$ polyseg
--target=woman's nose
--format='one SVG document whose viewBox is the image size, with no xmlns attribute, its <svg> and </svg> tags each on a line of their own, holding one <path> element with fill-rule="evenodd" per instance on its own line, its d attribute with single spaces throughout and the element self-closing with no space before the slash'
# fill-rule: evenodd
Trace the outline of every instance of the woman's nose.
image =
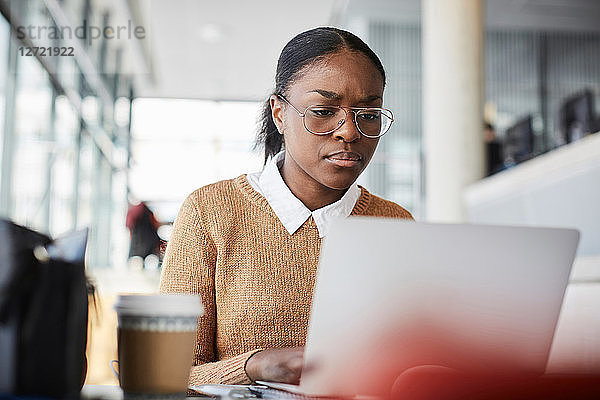
<svg viewBox="0 0 600 400">
<path fill-rule="evenodd" d="M 359 139 L 361 135 L 357 128 L 356 124 L 354 120 L 354 114 L 349 112 L 344 120 L 340 121 L 342 125 L 341 124 L 340 128 L 333 132 L 333 135 L 336 140 L 342 140 L 345 142 L 351 142 L 355 141 Z"/>
</svg>

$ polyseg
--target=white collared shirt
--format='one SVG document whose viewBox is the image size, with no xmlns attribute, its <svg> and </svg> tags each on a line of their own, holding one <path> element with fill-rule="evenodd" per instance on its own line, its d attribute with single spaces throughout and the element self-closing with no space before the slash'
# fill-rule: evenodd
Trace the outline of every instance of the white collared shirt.
<svg viewBox="0 0 600 400">
<path fill-rule="evenodd" d="M 353 183 L 340 200 L 311 212 L 290 190 L 281 176 L 279 169 L 283 162 L 286 151 L 281 151 L 269 161 L 262 172 L 247 174 L 247 180 L 254 189 L 264 197 L 286 229 L 291 235 L 298 230 L 311 215 L 316 223 L 320 238 L 326 236 L 330 224 L 333 219 L 341 217 L 348 217 L 352 211 L 361 194 L 361 190 L 356 183 Z"/>
</svg>

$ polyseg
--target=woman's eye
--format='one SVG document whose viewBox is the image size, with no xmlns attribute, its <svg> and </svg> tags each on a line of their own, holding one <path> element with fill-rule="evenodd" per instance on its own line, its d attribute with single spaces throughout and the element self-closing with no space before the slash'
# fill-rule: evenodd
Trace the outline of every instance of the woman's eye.
<svg viewBox="0 0 600 400">
<path fill-rule="evenodd" d="M 360 113 L 360 118 L 366 121 L 374 121 L 379 119 L 380 117 L 380 112 L 378 111 L 368 111 Z"/>
<path fill-rule="evenodd" d="M 332 116 L 336 114 L 336 109 L 324 108 L 314 108 L 310 110 L 311 114 L 316 117 L 328 117 Z"/>
</svg>

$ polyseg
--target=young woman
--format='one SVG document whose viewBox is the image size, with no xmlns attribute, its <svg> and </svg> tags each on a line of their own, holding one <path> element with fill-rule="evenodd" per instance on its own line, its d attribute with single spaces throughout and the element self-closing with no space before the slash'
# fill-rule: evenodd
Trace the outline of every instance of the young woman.
<svg viewBox="0 0 600 400">
<path fill-rule="evenodd" d="M 265 169 L 260 173 L 250 174 L 202 187 L 187 197 L 176 219 L 164 260 L 160 288 L 161 292 L 200 293 L 206 313 L 199 321 L 194 363 L 190 377 L 190 383 L 247 383 L 254 379 L 294 383 L 299 380 L 321 240 L 333 218 L 354 215 L 412 218 L 408 211 L 396 204 L 371 194 L 355 182 L 372 157 L 380 138 L 389 128 L 393 120 L 391 111 L 381 108 L 385 83 L 385 72 L 379 59 L 363 41 L 351 33 L 333 28 L 317 28 L 302 33 L 292 39 L 283 49 L 277 65 L 275 90 L 265 105 L 258 139 L 265 149 Z M 348 237 L 349 255 L 355 238 Z"/>
</svg>

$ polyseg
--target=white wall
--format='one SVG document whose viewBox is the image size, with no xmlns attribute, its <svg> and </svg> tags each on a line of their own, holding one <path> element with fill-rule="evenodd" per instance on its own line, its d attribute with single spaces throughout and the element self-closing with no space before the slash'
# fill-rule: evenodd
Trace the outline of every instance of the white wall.
<svg viewBox="0 0 600 400">
<path fill-rule="evenodd" d="M 508 224 L 565 227 L 578 228 L 582 233 L 577 256 L 589 256 L 600 255 L 600 134 L 595 134 L 543 155 L 471 185 L 465 192 L 465 203 L 469 222 L 477 223 Z"/>
</svg>

